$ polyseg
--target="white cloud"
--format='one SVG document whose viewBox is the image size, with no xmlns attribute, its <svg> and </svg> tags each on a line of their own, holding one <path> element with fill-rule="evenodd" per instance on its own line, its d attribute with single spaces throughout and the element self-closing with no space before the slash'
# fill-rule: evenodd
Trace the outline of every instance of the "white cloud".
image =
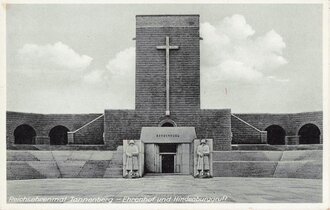
<svg viewBox="0 0 330 210">
<path fill-rule="evenodd" d="M 220 81 L 221 77 L 225 77 L 221 79 L 228 80 L 243 79 L 254 80 L 259 79 L 263 76 L 262 75 L 260 72 L 256 71 L 252 68 L 244 63 L 238 60 L 230 60 L 228 59 L 221 63 L 219 67 L 222 71 L 223 74 L 221 75 L 217 75 L 218 81 L 219 79 Z"/>
<path fill-rule="evenodd" d="M 104 71 L 100 70 L 94 70 L 84 75 L 83 80 L 83 82 L 85 82 L 89 84 L 93 84 L 100 83 L 104 82 Z"/>
<path fill-rule="evenodd" d="M 132 76 L 134 74 L 135 66 L 135 49 L 134 47 L 130 47 L 130 48 L 125 49 L 116 54 L 114 58 L 110 60 L 106 66 L 106 67 L 110 72 L 113 76 L 126 76 L 126 77 L 130 75 Z"/>
<path fill-rule="evenodd" d="M 24 78 L 32 82 L 38 82 L 38 86 L 66 86 L 70 85 L 74 82 L 81 82 L 81 79 L 90 65 L 93 59 L 86 55 L 81 55 L 68 46 L 60 42 L 55 42 L 57 43 L 44 45 L 30 44 L 25 44 L 18 50 L 17 57 L 18 65 L 12 73 Z"/>
<path fill-rule="evenodd" d="M 108 89 L 109 87 L 109 92 L 114 100 L 113 99 L 110 106 L 115 107 L 122 108 L 120 107 L 132 108 L 134 107 L 135 95 L 135 47 L 131 47 L 126 49 L 125 49 L 116 54 L 114 58 L 109 60 L 108 64 L 106 66 L 107 71 L 106 78 L 108 78 L 107 83 Z"/>
<path fill-rule="evenodd" d="M 244 16 L 240 15 L 234 15 L 230 17 L 225 17 L 216 28 L 218 33 L 223 33 L 225 34 L 232 39 L 243 40 L 254 34 L 255 32 L 250 25 L 247 24 L 245 19 Z"/>
<path fill-rule="evenodd" d="M 86 74 L 83 78 L 85 82 L 90 83 L 106 83 L 110 84 L 129 83 L 134 79 L 135 67 L 135 47 L 131 47 L 123 50 L 119 52 L 112 58 L 108 62 L 104 69 L 95 69 Z"/>
<path fill-rule="evenodd" d="M 73 50 L 73 49 L 66 45 L 61 42 L 59 42 L 52 44 L 41 45 L 33 44 L 26 44 L 18 50 L 18 56 L 25 66 L 29 66 L 35 68 L 47 66 L 56 69 L 61 70 L 65 69 L 76 70 L 83 70 L 89 66 L 92 60 L 92 58 L 86 55 L 80 55 Z"/>
<path fill-rule="evenodd" d="M 253 82 L 271 79 L 275 81 L 279 81 L 281 80 L 271 75 L 273 70 L 287 63 L 287 61 L 283 56 L 283 50 L 285 49 L 286 45 L 281 36 L 276 31 L 272 30 L 262 36 L 254 37 L 255 31 L 246 21 L 243 15 L 234 15 L 230 17 L 226 17 L 216 25 L 212 25 L 208 22 L 201 24 L 201 34 L 203 38 L 201 45 L 201 68 L 204 76 L 208 82 L 225 81 L 248 82 Z"/>
<path fill-rule="evenodd" d="M 102 88 L 106 89 L 109 96 L 111 100 L 109 107 L 114 108 L 133 108 L 135 92 L 135 50 L 134 46 L 123 50 L 119 52 L 112 58 L 108 62 L 104 69 L 95 69 L 91 71 L 82 78 L 84 82 L 90 85 L 95 85 L 102 86 Z"/>
<path fill-rule="evenodd" d="M 267 78 L 269 81 L 273 81 L 285 83 L 291 81 L 288 79 L 283 79 L 277 78 L 273 76 L 267 76 Z"/>
</svg>

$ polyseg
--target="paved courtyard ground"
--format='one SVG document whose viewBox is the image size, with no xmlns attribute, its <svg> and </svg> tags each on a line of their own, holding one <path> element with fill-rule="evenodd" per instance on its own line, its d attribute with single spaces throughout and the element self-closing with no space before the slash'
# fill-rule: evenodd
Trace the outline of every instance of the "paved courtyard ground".
<svg viewBox="0 0 330 210">
<path fill-rule="evenodd" d="M 259 178 L 217 177 L 210 179 L 195 179 L 191 176 L 147 176 L 143 178 L 130 180 L 118 178 L 100 179 L 45 179 L 23 180 L 13 180 L 7 181 L 7 202 L 61 202 L 70 203 L 75 202 L 79 203 L 83 202 L 114 203 L 153 203 L 202 202 L 227 202 L 250 203 L 313 203 L 322 202 L 322 180 L 318 179 Z"/>
</svg>

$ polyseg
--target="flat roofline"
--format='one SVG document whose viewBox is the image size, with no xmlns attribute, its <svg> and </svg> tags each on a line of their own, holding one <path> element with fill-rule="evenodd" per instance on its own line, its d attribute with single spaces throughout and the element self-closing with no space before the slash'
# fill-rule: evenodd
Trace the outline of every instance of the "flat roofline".
<svg viewBox="0 0 330 210">
<path fill-rule="evenodd" d="M 136 17 L 141 17 L 156 16 L 201 16 L 198 14 L 156 14 L 154 15 L 136 15 Z"/>
<path fill-rule="evenodd" d="M 257 113 L 256 112 L 250 113 L 233 113 L 231 114 L 238 115 L 289 115 L 304 114 L 321 113 L 323 112 L 323 110 L 319 110 L 317 111 L 312 111 L 296 112 L 287 112 L 273 113 L 269 112 Z"/>
</svg>

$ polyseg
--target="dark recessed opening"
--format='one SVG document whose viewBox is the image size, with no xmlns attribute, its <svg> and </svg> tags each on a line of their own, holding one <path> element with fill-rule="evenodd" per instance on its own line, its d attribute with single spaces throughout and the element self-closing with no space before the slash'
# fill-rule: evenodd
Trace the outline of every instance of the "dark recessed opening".
<svg viewBox="0 0 330 210">
<path fill-rule="evenodd" d="M 162 157 L 162 173 L 174 173 L 174 155 L 172 154 L 163 154 Z"/>
<path fill-rule="evenodd" d="M 284 145 L 285 143 L 285 137 L 286 133 L 284 129 L 280 126 L 276 125 L 271 125 L 265 129 L 267 132 L 267 143 L 273 145 Z"/>
<path fill-rule="evenodd" d="M 169 122 L 165 122 L 165 123 L 160 126 L 162 127 L 174 127 L 174 124 Z"/>
<path fill-rule="evenodd" d="M 166 143 L 164 144 L 160 144 L 159 147 L 160 153 L 176 153 L 176 146 L 178 145 L 174 144 L 170 144 Z"/>
<path fill-rule="evenodd" d="M 15 144 L 35 144 L 36 135 L 36 131 L 30 126 L 25 124 L 17 127 L 14 132 Z"/>
<path fill-rule="evenodd" d="M 59 125 L 60 126 L 56 126 L 50 130 L 49 134 L 50 140 L 50 144 L 53 145 L 64 145 L 68 144 L 68 138 L 67 133 L 69 130 L 69 129 L 63 126 Z"/>
<path fill-rule="evenodd" d="M 299 144 L 320 144 L 320 131 L 318 127 L 316 125 L 312 124 L 307 124 L 303 126 L 302 126 L 299 131 L 298 134 L 300 136 L 299 139 Z"/>
</svg>

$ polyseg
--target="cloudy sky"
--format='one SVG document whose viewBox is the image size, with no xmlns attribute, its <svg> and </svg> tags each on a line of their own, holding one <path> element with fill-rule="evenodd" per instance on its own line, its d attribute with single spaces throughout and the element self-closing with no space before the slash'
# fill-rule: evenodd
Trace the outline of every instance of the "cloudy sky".
<svg viewBox="0 0 330 210">
<path fill-rule="evenodd" d="M 286 113 L 322 110 L 322 7 L 318 5 L 259 5 L 255 4 L 241 5 L 209 5 L 8 5 L 7 10 L 7 110 L 16 111 L 42 113 L 100 113 L 107 109 L 134 109 L 135 86 L 134 82 L 135 64 L 135 43 L 132 39 L 135 35 L 135 15 L 146 14 L 200 14 L 201 25 L 200 31 L 203 38 L 201 42 L 201 108 L 231 108 L 233 113 Z"/>
</svg>

